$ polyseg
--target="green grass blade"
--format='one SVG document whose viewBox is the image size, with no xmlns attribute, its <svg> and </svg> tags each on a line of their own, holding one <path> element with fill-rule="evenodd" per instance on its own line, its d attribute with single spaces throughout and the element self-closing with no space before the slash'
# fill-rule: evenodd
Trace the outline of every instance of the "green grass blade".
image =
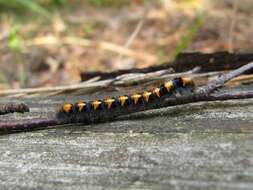
<svg viewBox="0 0 253 190">
<path fill-rule="evenodd" d="M 196 17 L 194 21 L 189 29 L 189 30 L 177 46 L 172 54 L 172 61 L 174 61 L 176 59 L 177 55 L 181 53 L 184 49 L 186 49 L 191 42 L 194 36 L 197 32 L 198 30 L 202 25 L 204 21 L 204 15 L 203 13 L 199 13 Z"/>
<path fill-rule="evenodd" d="M 16 2 L 23 6 L 31 11 L 35 13 L 37 13 L 45 17 L 50 18 L 50 13 L 45 9 L 37 3 L 36 3 L 31 0 L 16 0 Z"/>
</svg>

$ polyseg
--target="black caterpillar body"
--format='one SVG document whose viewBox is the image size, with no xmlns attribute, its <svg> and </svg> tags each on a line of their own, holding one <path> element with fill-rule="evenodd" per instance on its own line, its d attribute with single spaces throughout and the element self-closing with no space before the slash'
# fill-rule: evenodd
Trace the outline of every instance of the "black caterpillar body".
<svg viewBox="0 0 253 190">
<path fill-rule="evenodd" d="M 129 95 L 122 95 L 117 97 L 113 97 L 107 98 L 103 100 L 81 101 L 75 104 L 69 103 L 64 103 L 60 110 L 57 114 L 57 118 L 64 123 L 86 123 L 86 124 L 104 121 L 110 120 L 118 116 L 140 111 L 162 107 L 162 101 L 166 98 L 171 98 L 176 97 L 176 94 L 182 94 L 185 92 L 192 92 L 194 88 L 194 82 L 189 78 L 183 77 L 179 77 L 164 83 L 159 87 L 155 88 L 150 91 L 145 91 L 141 93 L 136 93 Z"/>
</svg>

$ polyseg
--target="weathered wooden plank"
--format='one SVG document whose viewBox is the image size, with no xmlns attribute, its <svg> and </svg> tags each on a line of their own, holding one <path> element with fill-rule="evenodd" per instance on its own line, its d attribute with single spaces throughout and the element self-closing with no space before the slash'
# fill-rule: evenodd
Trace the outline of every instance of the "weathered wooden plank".
<svg viewBox="0 0 253 190">
<path fill-rule="evenodd" d="M 92 125 L 71 125 L 37 131 L 5 135 L 0 136 L 0 184 L 3 189 L 84 189 L 101 189 L 105 188 L 114 189 L 220 189 L 253 189 L 253 103 L 252 99 L 243 100 L 220 102 L 190 104 L 188 105 L 149 111 L 124 117 L 117 121 Z M 32 107 L 30 117 L 38 117 L 51 116 L 60 100 L 43 100 L 39 102 L 35 100 L 26 100 Z M 28 115 L 14 114 L 15 115 L 1 117 L 5 120 L 12 118 L 24 118 Z"/>
</svg>

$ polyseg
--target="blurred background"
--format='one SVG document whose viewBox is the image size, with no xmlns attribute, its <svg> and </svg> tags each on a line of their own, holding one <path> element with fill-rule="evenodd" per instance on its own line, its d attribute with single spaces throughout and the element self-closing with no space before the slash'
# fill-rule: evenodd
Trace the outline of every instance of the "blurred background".
<svg viewBox="0 0 253 190">
<path fill-rule="evenodd" d="M 7 0 L 0 0 L 0 89 L 8 89 L 66 85 L 80 83 L 80 72 L 103 71 L 108 72 L 120 69 L 142 68 L 174 60 L 179 53 L 192 51 L 211 52 L 221 51 L 238 52 L 250 52 L 253 48 L 253 24 L 252 20 L 253 16 L 253 0 L 247 0 L 128 0 Z"/>
</svg>

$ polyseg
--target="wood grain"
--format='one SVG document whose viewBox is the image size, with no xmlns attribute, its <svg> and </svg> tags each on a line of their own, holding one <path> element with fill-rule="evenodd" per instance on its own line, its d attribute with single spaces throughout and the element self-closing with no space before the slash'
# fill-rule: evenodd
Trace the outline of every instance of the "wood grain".
<svg viewBox="0 0 253 190">
<path fill-rule="evenodd" d="M 221 101 L 207 103 L 203 102 L 148 111 L 125 116 L 114 122 L 92 125 L 67 125 L 38 131 L 17 133 L 0 136 L 0 183 L 1 189 L 124 189 L 253 189 L 253 99 Z M 30 118 L 43 117 L 50 117 L 62 99 L 24 100 L 31 108 L 31 112 L 25 115 L 18 113 L 2 116 L 0 121 L 7 121 L 13 118 L 23 120 L 28 114 Z M 0 99 L 0 103 L 8 100 Z M 247 89 L 253 89 L 248 85 Z"/>
</svg>

